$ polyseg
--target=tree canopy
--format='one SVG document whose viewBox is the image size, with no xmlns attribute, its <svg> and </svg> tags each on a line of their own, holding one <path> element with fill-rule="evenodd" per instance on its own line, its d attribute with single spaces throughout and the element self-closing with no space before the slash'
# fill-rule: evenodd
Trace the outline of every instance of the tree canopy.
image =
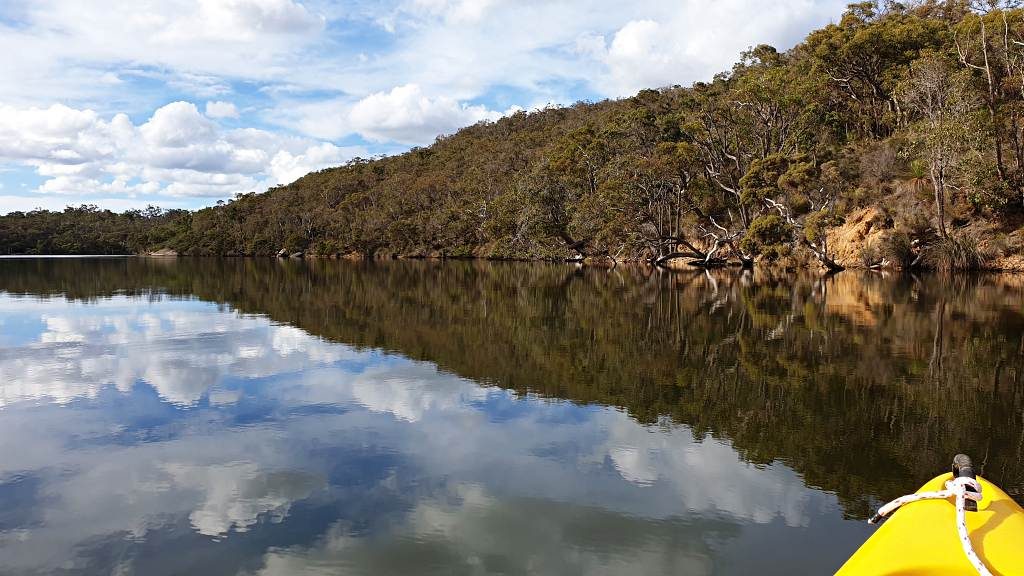
<svg viewBox="0 0 1024 576">
<path fill-rule="evenodd" d="M 732 69 L 692 86 L 647 89 L 630 98 L 523 112 L 469 127 L 401 155 L 351 161 L 261 193 L 240 194 L 228 202 L 194 212 L 110 213 L 83 206 L 60 213 L 41 211 L 0 216 L 0 239 L 7 253 L 127 253 L 166 247 L 190 255 L 272 255 L 283 249 L 324 255 L 469 257 L 551 259 L 608 258 L 662 262 L 675 257 L 702 263 L 805 258 L 837 269 L 828 241 L 830 231 L 858 207 L 879 206 L 908 216 L 893 218 L 892 234 L 914 248 L 940 242 L 976 221 L 992 222 L 1003 230 L 1017 229 L 1024 209 L 1024 11 L 1007 3 L 927 0 L 914 2 L 862 2 L 850 5 L 840 20 L 810 34 L 805 41 L 785 53 L 764 45 L 750 48 Z"/>
</svg>

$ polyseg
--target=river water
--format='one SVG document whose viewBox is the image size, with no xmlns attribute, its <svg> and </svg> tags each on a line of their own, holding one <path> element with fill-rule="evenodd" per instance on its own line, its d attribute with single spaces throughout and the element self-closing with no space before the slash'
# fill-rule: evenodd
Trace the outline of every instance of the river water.
<svg viewBox="0 0 1024 576">
<path fill-rule="evenodd" d="M 302 261 L 120 258 L 116 259 L 0 259 L 0 574 L 261 574 L 829 574 L 873 532 L 864 520 L 880 502 L 910 491 L 945 470 L 958 450 L 972 455 L 985 475 L 1024 500 L 1024 277 L 887 276 L 846 272 L 835 276 L 584 268 L 551 264 Z"/>
</svg>

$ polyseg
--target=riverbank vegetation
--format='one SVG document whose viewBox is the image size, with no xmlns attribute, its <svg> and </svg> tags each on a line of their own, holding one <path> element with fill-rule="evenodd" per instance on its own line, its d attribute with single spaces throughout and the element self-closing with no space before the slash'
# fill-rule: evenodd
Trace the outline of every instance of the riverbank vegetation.
<svg viewBox="0 0 1024 576">
<path fill-rule="evenodd" d="M 167 249 L 190 255 L 274 255 L 282 249 L 320 255 L 544 259 L 633 260 L 661 264 L 680 262 L 703 266 L 761 261 L 797 266 L 811 263 L 835 270 L 845 267 L 1024 268 L 1024 11 L 1000 2 L 920 1 L 853 3 L 837 22 L 810 34 L 805 41 L 785 53 L 764 45 L 747 50 L 736 65 L 708 82 L 643 91 L 631 98 L 525 112 L 472 126 L 399 156 L 355 160 L 262 193 L 248 193 L 199 212 L 149 212 L 121 215 L 83 208 L 60 212 L 15 213 L 0 218 L 0 246 L 12 253 L 76 253 L 115 246 L 122 252 Z M 59 240 L 67 229 L 78 230 L 79 243 Z"/>
<path fill-rule="evenodd" d="M 77 207 L 69 207 L 62 212 L 38 210 L 25 213 L 16 212 L 0 217 L 0 254 L 74 255 L 79 254 L 105 255 L 134 254 L 147 251 L 151 247 L 173 242 L 178 235 L 186 232 L 189 214 L 186 210 L 165 211 L 155 207 L 118 213 L 88 205 Z"/>
</svg>

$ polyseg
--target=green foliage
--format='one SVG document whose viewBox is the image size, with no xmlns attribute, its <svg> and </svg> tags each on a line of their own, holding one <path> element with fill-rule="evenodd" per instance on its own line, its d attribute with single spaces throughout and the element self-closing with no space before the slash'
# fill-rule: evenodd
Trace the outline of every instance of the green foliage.
<svg viewBox="0 0 1024 576">
<path fill-rule="evenodd" d="M 805 221 L 804 228 L 804 237 L 806 241 L 815 244 L 821 243 L 825 239 L 829 229 L 840 226 L 844 223 L 845 219 L 844 217 L 832 210 L 816 211 L 809 215 Z"/>
<path fill-rule="evenodd" d="M 888 3 L 853 3 L 839 22 L 812 33 L 803 43 L 784 53 L 764 44 L 748 50 L 732 69 L 695 86 L 645 90 L 630 98 L 517 113 L 493 122 L 482 122 L 398 156 L 354 160 L 260 194 L 248 193 L 196 212 L 148 210 L 117 214 L 87 206 L 59 212 L 14 213 L 0 217 L 0 245 L 5 253 L 129 253 L 169 247 L 191 255 L 272 255 L 282 248 L 319 254 L 356 253 L 365 257 L 448 255 L 506 258 L 613 257 L 655 260 L 684 250 L 697 255 L 731 239 L 721 256 L 775 258 L 808 241 L 827 252 L 826 233 L 853 210 L 873 204 L 892 205 L 892 220 L 913 239 L 928 239 L 939 222 L 963 223 L 978 216 L 1011 222 L 1024 206 L 1024 155 L 1017 159 L 1020 127 L 1024 125 L 1024 95 L 1013 78 L 1024 77 L 1024 45 L 1006 39 L 1024 38 L 1024 9 L 997 9 L 978 15 L 957 2 Z"/>
<path fill-rule="evenodd" d="M 883 7 L 874 2 L 862 2 L 851 6 L 838 24 L 833 24 L 811 34 L 807 39 L 806 48 L 812 55 L 815 69 L 833 80 L 830 87 L 855 121 L 854 127 L 860 134 L 878 138 L 893 134 L 897 125 L 897 120 L 890 102 L 897 83 L 906 67 L 917 58 L 922 50 L 950 45 L 947 25 L 942 19 L 907 8 L 903 4 L 890 3 Z"/>
<path fill-rule="evenodd" d="M 299 233 L 291 233 L 284 243 L 284 249 L 291 251 L 303 251 L 307 249 L 309 245 L 309 239 Z M 322 242 L 321 242 L 321 244 L 327 244 Z"/>
<path fill-rule="evenodd" d="M 787 171 L 789 167 L 788 159 L 781 154 L 777 153 L 762 159 L 756 160 L 752 163 L 750 168 L 740 181 L 742 188 L 741 201 L 748 205 L 760 205 L 767 198 L 774 197 L 779 190 L 779 180 Z"/>
<path fill-rule="evenodd" d="M 914 179 L 924 179 L 928 177 L 928 163 L 924 160 L 919 158 L 914 160 L 909 164 L 910 172 L 910 177 Z"/>
<path fill-rule="evenodd" d="M 932 245 L 928 247 L 925 256 L 926 266 L 932 269 L 945 272 L 957 270 L 977 270 L 982 268 L 984 261 L 984 257 L 979 248 L 977 240 L 967 234 L 960 234 L 938 239 Z"/>
<path fill-rule="evenodd" d="M 14 212 L 0 218 L 0 254 L 55 254 L 59 255 L 88 254 L 111 255 L 136 253 L 152 247 L 159 248 L 174 247 L 174 241 L 188 229 L 191 216 L 188 212 L 180 210 L 165 211 L 151 206 L 144 210 L 132 210 L 119 214 L 90 205 L 70 207 L 61 212 L 38 210 L 27 212 Z"/>
<path fill-rule="evenodd" d="M 883 240 L 881 248 L 881 255 L 899 269 L 909 269 L 916 258 L 913 243 L 909 235 L 905 232 L 895 232 Z"/>
<path fill-rule="evenodd" d="M 752 222 L 746 234 L 741 242 L 741 247 L 747 252 L 754 255 L 759 255 L 770 261 L 788 255 L 791 249 L 789 244 L 792 240 L 793 229 L 783 218 L 776 214 L 768 214 L 759 217 Z"/>
<path fill-rule="evenodd" d="M 777 180 L 778 188 L 794 193 L 805 193 L 813 184 L 817 175 L 817 170 L 815 164 L 809 161 L 796 161 L 789 164 L 786 170 Z"/>
</svg>

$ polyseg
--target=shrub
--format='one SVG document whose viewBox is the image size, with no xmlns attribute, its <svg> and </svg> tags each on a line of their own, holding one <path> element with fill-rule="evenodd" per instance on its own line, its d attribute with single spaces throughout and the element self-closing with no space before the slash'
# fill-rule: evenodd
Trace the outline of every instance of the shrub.
<svg viewBox="0 0 1024 576">
<path fill-rule="evenodd" d="M 880 251 L 874 242 L 869 242 L 861 247 L 859 256 L 862 265 L 867 268 L 878 264 L 881 258 L 881 253 Z"/>
<path fill-rule="evenodd" d="M 803 215 L 808 213 L 812 208 L 812 204 L 809 198 L 805 195 L 797 193 L 788 195 L 788 203 L 794 215 Z"/>
<path fill-rule="evenodd" d="M 908 175 L 912 181 L 925 181 L 929 176 L 929 168 L 927 162 L 922 159 L 916 159 L 911 161 L 908 167 Z"/>
<path fill-rule="evenodd" d="M 893 265 L 901 269 L 905 269 L 909 268 L 916 258 L 913 248 L 912 240 L 906 232 L 896 232 L 883 240 L 881 248 L 881 255 Z"/>
<path fill-rule="evenodd" d="M 304 235 L 297 233 L 291 233 L 286 240 L 284 248 L 289 251 L 305 251 L 309 246 L 309 239 Z"/>
<path fill-rule="evenodd" d="M 951 236 L 944 238 L 940 238 L 928 248 L 925 258 L 926 265 L 930 268 L 945 272 L 957 270 L 977 270 L 982 267 L 984 258 L 975 239 L 967 235 Z"/>
<path fill-rule="evenodd" d="M 881 183 L 890 181 L 896 177 L 900 171 L 902 161 L 899 156 L 899 150 L 890 142 L 870 143 L 860 155 L 860 171 L 862 182 L 869 187 L 876 186 Z"/>
<path fill-rule="evenodd" d="M 826 238 L 829 229 L 842 226 L 845 221 L 844 217 L 834 211 L 819 211 L 812 214 L 806 218 L 804 226 L 804 234 L 807 241 L 815 244 L 820 243 Z"/>
<path fill-rule="evenodd" d="M 781 189 L 791 193 L 800 193 L 805 192 L 811 188 L 816 179 L 816 168 L 814 162 L 804 161 L 794 161 L 789 165 L 787 169 L 778 179 L 777 184 Z"/>
<path fill-rule="evenodd" d="M 791 226 L 777 214 L 769 214 L 760 216 L 752 222 L 746 234 L 740 243 L 743 250 L 755 255 L 760 255 L 771 262 L 789 254 L 793 230 Z"/>
</svg>

